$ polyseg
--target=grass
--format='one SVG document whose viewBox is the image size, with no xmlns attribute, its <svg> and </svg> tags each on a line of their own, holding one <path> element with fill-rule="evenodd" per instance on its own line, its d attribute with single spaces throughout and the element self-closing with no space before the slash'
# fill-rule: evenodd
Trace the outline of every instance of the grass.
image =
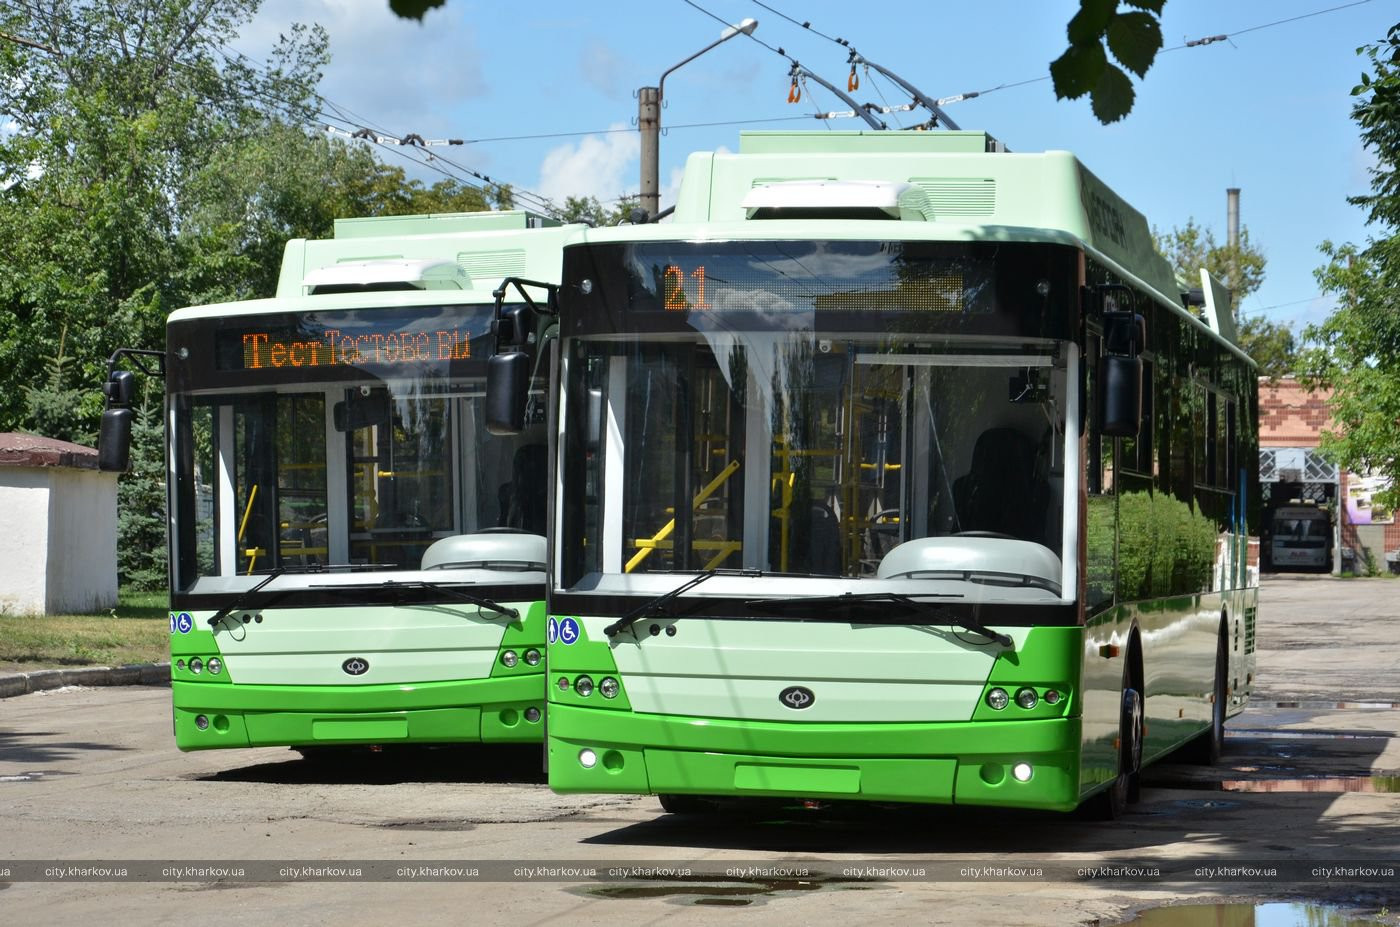
<svg viewBox="0 0 1400 927">
<path fill-rule="evenodd" d="M 109 666 L 169 660 L 169 626 L 167 593 L 124 592 L 120 594 L 117 607 L 109 613 L 81 615 L 29 616 L 0 614 L 0 673 L 89 666 Z"/>
</svg>

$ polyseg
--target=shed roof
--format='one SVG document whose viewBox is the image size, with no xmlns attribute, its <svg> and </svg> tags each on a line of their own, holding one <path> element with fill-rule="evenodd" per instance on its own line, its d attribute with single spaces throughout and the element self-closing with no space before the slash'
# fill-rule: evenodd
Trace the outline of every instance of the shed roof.
<svg viewBox="0 0 1400 927">
<path fill-rule="evenodd" d="M 70 442 L 22 433 L 7 432 L 0 434 L 0 467 L 62 467 L 78 469 L 96 469 L 98 456 L 96 449 Z"/>
</svg>

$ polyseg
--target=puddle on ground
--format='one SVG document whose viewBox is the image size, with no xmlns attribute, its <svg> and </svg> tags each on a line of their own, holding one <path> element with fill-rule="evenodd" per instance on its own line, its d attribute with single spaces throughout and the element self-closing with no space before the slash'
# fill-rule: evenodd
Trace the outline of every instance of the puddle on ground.
<svg viewBox="0 0 1400 927">
<path fill-rule="evenodd" d="M 829 877 L 766 879 L 730 877 L 716 874 L 698 874 L 668 879 L 587 887 L 577 891 L 590 897 L 620 900 L 652 899 L 659 898 L 700 906 L 746 906 L 769 897 L 808 892 L 829 888 L 850 890 L 872 887 L 878 883 L 856 878 Z"/>
<path fill-rule="evenodd" d="M 1381 731 L 1369 732 L 1316 730 L 1244 729 L 1232 730 L 1228 733 L 1239 739 L 1281 739 L 1298 740 L 1317 739 L 1340 740 L 1384 740 L 1393 737 L 1392 733 Z"/>
<path fill-rule="evenodd" d="M 1262 904 L 1229 904 L 1183 905 L 1148 909 L 1122 927 L 1377 927 L 1377 919 L 1352 914 L 1332 907 L 1308 903 L 1266 903 Z"/>
<path fill-rule="evenodd" d="M 1150 784 L 1160 787 L 1195 790 L 1252 793 L 1308 793 L 1331 794 L 1354 793 L 1400 793 L 1400 775 L 1385 774 L 1365 776 L 1228 779 L 1204 778 L 1165 778 L 1152 780 Z"/>
</svg>

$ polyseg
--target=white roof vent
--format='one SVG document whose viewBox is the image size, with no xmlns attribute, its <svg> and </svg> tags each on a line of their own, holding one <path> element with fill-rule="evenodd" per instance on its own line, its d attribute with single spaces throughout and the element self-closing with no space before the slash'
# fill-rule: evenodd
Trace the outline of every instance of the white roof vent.
<svg viewBox="0 0 1400 927">
<path fill-rule="evenodd" d="M 901 219 L 900 200 L 912 186 L 904 182 L 868 181 L 797 180 L 759 184 L 748 192 L 741 204 L 749 219 L 780 218 L 853 218 L 862 216 Z"/>
<path fill-rule="evenodd" d="M 437 259 L 423 260 L 394 259 L 343 263 L 314 270 L 306 274 L 302 281 L 303 291 L 308 295 L 346 292 L 415 289 L 425 290 L 468 289 L 471 285 L 470 278 L 457 262 Z"/>
</svg>

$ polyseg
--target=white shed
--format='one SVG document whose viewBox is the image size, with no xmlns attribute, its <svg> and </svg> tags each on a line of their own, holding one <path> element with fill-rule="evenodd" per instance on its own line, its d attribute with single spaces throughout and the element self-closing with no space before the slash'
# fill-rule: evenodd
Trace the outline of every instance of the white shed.
<svg viewBox="0 0 1400 927">
<path fill-rule="evenodd" d="M 11 614 L 60 614 L 89 613 L 114 607 L 117 602 L 117 474 L 97 471 L 97 450 L 77 444 L 21 433 L 0 433 L 0 531 L 0 612 Z"/>
</svg>

